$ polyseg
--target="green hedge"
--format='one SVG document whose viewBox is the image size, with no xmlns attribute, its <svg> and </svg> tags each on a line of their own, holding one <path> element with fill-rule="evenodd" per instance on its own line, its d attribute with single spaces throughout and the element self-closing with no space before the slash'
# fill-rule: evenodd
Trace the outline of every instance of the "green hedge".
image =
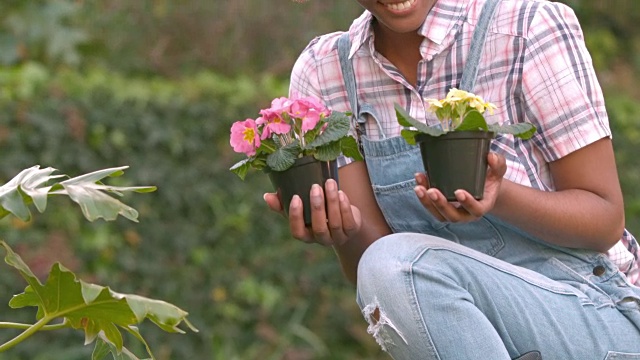
<svg viewBox="0 0 640 360">
<path fill-rule="evenodd" d="M 36 164 L 55 167 L 65 174 L 73 175 L 111 166 L 130 165 L 125 177 L 132 184 L 159 186 L 156 194 L 128 195 L 126 201 L 141 212 L 139 225 L 125 221 L 87 223 L 70 203 L 54 200 L 47 214 L 37 215 L 30 224 L 4 220 L 0 226 L 3 237 L 32 263 L 45 269 L 49 260 L 59 260 L 86 279 L 109 286 L 117 290 L 167 300 L 189 311 L 192 322 L 202 331 L 198 334 L 170 335 L 144 328 L 160 359 L 280 359 L 285 358 L 376 359 L 380 354 L 355 303 L 355 291 L 341 277 L 333 251 L 325 247 L 304 245 L 289 238 L 285 220 L 266 209 L 261 194 L 271 190 L 267 178 L 261 173 L 251 173 L 243 183 L 227 169 L 241 157 L 233 152 L 228 143 L 230 125 L 234 121 L 252 117 L 274 97 L 286 94 L 286 84 L 272 79 L 226 78 L 205 72 L 188 79 L 171 81 L 160 79 L 128 79 L 100 69 L 84 72 L 62 71 L 51 73 L 34 63 L 22 67 L 0 70 L 0 150 L 3 162 L 0 179 L 6 181 L 22 169 Z M 82 334 L 70 332 L 64 339 L 46 334 L 36 336 L 31 345 L 19 347 L 0 359 L 87 359 L 90 349 L 82 347 Z M 1 319 L 17 318 L 25 321 L 34 314 L 16 313 L 5 307 L 11 295 L 24 289 L 17 276 L 0 277 Z"/>
<path fill-rule="evenodd" d="M 0 223 L 1 235 L 37 269 L 47 270 L 52 261 L 60 261 L 86 280 L 111 286 L 118 291 L 165 299 L 191 312 L 190 318 L 200 330 L 200 334 L 168 335 L 149 327 L 144 329 L 159 359 L 386 359 L 367 332 L 354 300 L 354 289 L 343 280 L 331 249 L 305 245 L 290 239 L 285 221 L 264 206 L 261 193 L 271 190 L 267 178 L 261 173 L 251 173 L 243 183 L 227 169 L 241 157 L 232 152 L 227 140 L 231 122 L 255 116 L 258 109 L 267 106 L 271 98 L 286 94 L 286 83 L 272 78 L 226 78 L 205 71 L 187 79 L 128 78 L 100 69 L 82 72 L 63 70 L 52 72 L 34 63 L 14 68 L 0 68 L 0 149 L 3 165 L 0 169 L 0 181 L 6 181 L 22 169 L 36 164 L 58 168 L 63 173 L 74 175 L 112 166 L 131 165 L 124 179 L 132 184 L 158 186 L 158 192 L 144 195 L 128 195 L 125 201 L 141 211 L 139 225 L 125 221 L 87 223 L 73 206 L 64 199 L 52 199 L 49 210 L 27 224 L 7 219 Z M 606 92 L 621 180 L 626 197 L 627 226 L 640 235 L 640 158 L 636 155 L 640 144 L 640 106 L 628 96 L 610 91 Z M 71 331 L 61 338 L 53 333 L 38 334 L 31 343 L 0 355 L 0 360 L 27 359 L 87 359 L 91 350 L 82 346 L 83 336 Z M 32 321 L 33 313 L 10 311 L 6 305 L 13 294 L 23 291 L 24 283 L 6 267 L 0 278 L 0 320 Z"/>
</svg>

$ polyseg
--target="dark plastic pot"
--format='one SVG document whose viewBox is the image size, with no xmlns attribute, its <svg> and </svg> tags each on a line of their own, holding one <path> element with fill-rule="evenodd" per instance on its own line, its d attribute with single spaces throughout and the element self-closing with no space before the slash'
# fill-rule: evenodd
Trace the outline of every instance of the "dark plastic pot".
<svg viewBox="0 0 640 360">
<path fill-rule="evenodd" d="M 490 147 L 490 143 L 496 133 L 480 131 L 455 131 L 436 137 L 425 134 L 418 134 L 415 138 L 420 147 L 423 163 L 429 180 L 430 186 L 439 189 L 449 201 L 456 201 L 454 192 L 459 189 L 467 190 L 475 199 L 481 200 L 483 196 L 487 165 L 487 157 Z"/>
<path fill-rule="evenodd" d="M 310 190 L 313 184 L 318 184 L 324 188 L 325 181 L 331 178 L 338 181 L 338 170 L 336 161 L 323 162 L 317 160 L 311 156 L 306 156 L 296 159 L 292 167 L 284 171 L 267 171 L 269 177 L 280 199 L 284 209 L 287 215 L 292 197 L 296 194 L 300 196 L 303 203 L 304 222 L 307 226 L 311 226 Z"/>
</svg>

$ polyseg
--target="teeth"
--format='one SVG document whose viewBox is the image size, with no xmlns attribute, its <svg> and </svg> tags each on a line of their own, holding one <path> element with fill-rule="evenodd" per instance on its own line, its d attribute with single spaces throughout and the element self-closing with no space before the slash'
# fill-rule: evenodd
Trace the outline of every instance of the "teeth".
<svg viewBox="0 0 640 360">
<path fill-rule="evenodd" d="M 398 3 L 386 4 L 386 7 L 392 10 L 397 11 L 401 11 L 408 8 L 418 0 L 408 0 L 403 2 Z"/>
</svg>

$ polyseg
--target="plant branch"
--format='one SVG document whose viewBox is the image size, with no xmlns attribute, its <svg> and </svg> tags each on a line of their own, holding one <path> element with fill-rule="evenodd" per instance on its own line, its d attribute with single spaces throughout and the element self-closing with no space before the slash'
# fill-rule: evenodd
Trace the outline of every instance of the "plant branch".
<svg viewBox="0 0 640 360">
<path fill-rule="evenodd" d="M 0 322 L 0 329 L 14 329 L 25 330 L 34 325 L 32 324 L 15 323 L 9 322 Z M 40 331 L 49 331 L 61 329 L 70 327 L 68 321 L 65 319 L 62 323 L 51 325 L 46 325 L 41 328 Z"/>
<path fill-rule="evenodd" d="M 0 352 L 3 352 L 12 348 L 43 328 L 47 323 L 55 318 L 46 316 L 37 322 L 29 327 L 23 332 L 14 338 L 5 343 L 0 346 Z"/>
</svg>

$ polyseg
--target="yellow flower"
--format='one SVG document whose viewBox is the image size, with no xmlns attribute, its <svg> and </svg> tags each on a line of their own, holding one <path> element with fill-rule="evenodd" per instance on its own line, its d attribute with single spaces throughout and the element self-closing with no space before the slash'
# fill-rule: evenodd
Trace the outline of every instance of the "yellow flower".
<svg viewBox="0 0 640 360">
<path fill-rule="evenodd" d="M 436 99 L 426 99 L 426 101 L 429 106 L 429 111 L 434 112 L 443 107 L 443 103 L 440 101 Z"/>
</svg>

